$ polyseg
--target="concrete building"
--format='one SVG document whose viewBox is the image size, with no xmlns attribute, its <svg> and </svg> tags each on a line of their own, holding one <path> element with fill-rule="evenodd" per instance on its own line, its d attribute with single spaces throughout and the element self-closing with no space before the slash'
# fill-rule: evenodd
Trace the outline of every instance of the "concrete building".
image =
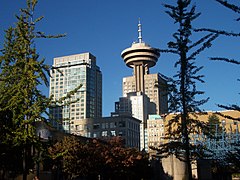
<svg viewBox="0 0 240 180">
<path fill-rule="evenodd" d="M 70 125 L 74 126 L 74 122 L 80 121 L 81 119 L 102 117 L 102 74 L 99 67 L 96 64 L 96 58 L 92 54 L 88 53 L 79 54 L 66 56 L 54 58 L 51 74 L 50 81 L 50 96 L 53 96 L 53 100 L 58 100 L 69 95 L 69 93 L 81 85 L 83 85 L 75 93 L 61 103 L 57 103 L 55 107 L 50 108 L 50 113 L 53 126 L 61 130 L 61 129 L 67 132 L 69 132 L 71 128 Z M 69 102 L 73 102 L 70 105 Z"/>
<path fill-rule="evenodd" d="M 150 101 L 149 99 L 144 93 L 140 92 L 132 92 L 127 94 L 127 97 L 123 97 L 119 98 L 119 101 L 115 103 L 115 112 L 111 114 L 113 115 L 111 116 L 118 116 L 129 115 L 139 120 L 140 120 L 140 150 L 145 149 L 146 144 L 145 141 L 145 130 L 147 126 L 147 121 L 146 123 L 148 116 L 148 106 L 150 105 Z"/>
<path fill-rule="evenodd" d="M 196 178 L 203 179 L 213 179 L 213 166 L 212 160 L 221 162 L 227 155 L 227 153 L 236 151 L 236 147 L 238 146 L 240 137 L 239 134 L 240 125 L 239 121 L 240 117 L 240 111 L 227 110 L 215 112 L 211 111 L 207 111 L 204 113 L 198 113 L 190 114 L 190 117 L 206 123 L 208 122 L 209 116 L 215 115 L 219 119 L 219 123 L 210 125 L 216 128 L 214 134 L 213 138 L 207 136 L 202 133 L 194 134 L 189 135 L 191 144 L 200 144 L 208 151 L 204 152 L 210 156 L 209 157 L 203 158 L 199 158 L 196 163 L 192 163 L 192 173 Z M 168 157 L 162 159 L 162 163 L 164 172 L 173 177 L 174 180 L 182 180 L 185 176 L 186 164 L 178 159 L 177 159 L 175 155 L 171 155 Z M 168 122 L 176 116 L 176 114 L 169 114 L 164 119 L 164 123 L 166 127 Z M 227 171 L 229 168 L 224 168 L 220 171 Z M 229 177 L 225 177 L 225 179 L 229 179 Z M 169 141 L 166 138 L 165 142 Z M 218 174 L 222 173 L 217 171 Z"/>
<path fill-rule="evenodd" d="M 149 114 L 162 114 L 167 113 L 168 109 L 168 104 L 167 91 L 166 89 L 167 85 L 166 81 L 162 76 L 162 75 L 158 73 L 156 74 L 145 74 L 144 77 L 144 93 L 149 97 L 150 101 L 149 109 L 148 110 Z M 131 92 L 136 92 L 135 77 L 136 76 L 132 76 L 128 77 L 124 77 L 123 80 L 122 93 L 123 91 L 123 97 L 127 97 L 127 94 Z"/>
<path fill-rule="evenodd" d="M 225 133 L 238 133 L 240 129 L 240 122 L 239 124 L 240 116 L 240 112 L 235 110 L 225 110 L 221 111 L 215 111 L 217 112 L 209 111 L 205 111 L 205 113 L 195 113 L 189 116 L 193 118 L 194 119 L 196 119 L 202 122 L 208 122 L 209 116 L 214 115 L 216 115 L 220 122 L 219 126 L 227 132 Z M 176 116 L 178 114 L 171 113 L 164 117 L 164 126 L 167 126 L 168 122 Z M 218 132 L 221 133 L 223 132 Z"/>
<path fill-rule="evenodd" d="M 125 116 L 124 115 L 120 116 L 110 117 L 94 118 L 90 118 L 84 119 L 80 121 L 75 121 L 74 124 L 71 129 L 71 133 L 74 134 L 87 137 L 93 138 L 97 138 L 105 140 L 115 136 L 120 136 L 124 139 L 125 145 L 125 146 L 129 147 L 133 147 L 139 149 L 140 147 L 139 141 L 140 135 L 140 124 L 141 122 L 137 119 L 133 117 L 129 116 Z"/>
<path fill-rule="evenodd" d="M 145 140 L 145 132 L 147 121 L 148 111 L 149 99 L 145 94 L 141 92 L 137 92 L 136 95 L 132 96 L 130 96 L 130 98 L 132 105 L 132 116 L 135 118 L 139 119 L 141 121 L 140 128 L 140 150 L 146 149 L 145 148 L 146 145 Z"/>
<path fill-rule="evenodd" d="M 163 118 L 159 115 L 149 115 L 149 117 L 147 121 L 147 138 L 146 143 L 147 141 L 146 151 L 148 151 L 150 155 L 156 154 L 156 152 L 148 147 L 157 147 L 164 142 L 164 125 Z"/>
<path fill-rule="evenodd" d="M 121 97 L 120 96 L 119 101 L 115 102 L 115 112 L 113 112 L 112 111 L 111 116 L 115 116 L 126 115 L 132 116 L 132 105 L 131 101 L 129 97 Z"/>
</svg>

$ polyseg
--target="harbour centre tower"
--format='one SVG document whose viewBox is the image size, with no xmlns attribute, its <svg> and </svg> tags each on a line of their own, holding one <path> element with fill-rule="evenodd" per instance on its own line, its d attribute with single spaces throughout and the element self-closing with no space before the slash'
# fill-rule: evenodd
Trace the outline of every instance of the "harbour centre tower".
<svg viewBox="0 0 240 180">
<path fill-rule="evenodd" d="M 115 103 L 115 113 L 120 115 L 126 113 L 130 114 L 141 121 L 140 130 L 140 149 L 145 149 L 147 142 L 146 136 L 147 132 L 147 120 L 149 115 L 156 114 L 160 115 L 166 113 L 168 108 L 167 104 L 166 81 L 160 73 L 150 74 L 150 68 L 156 65 L 157 62 L 160 55 L 159 49 L 154 48 L 142 41 L 142 30 L 140 21 L 139 20 L 138 29 L 138 42 L 134 42 L 130 47 L 122 51 L 121 56 L 125 62 L 126 66 L 133 69 L 133 76 L 125 77 L 123 79 L 122 89 L 123 93 L 123 97 L 118 100 L 120 101 Z"/>
</svg>

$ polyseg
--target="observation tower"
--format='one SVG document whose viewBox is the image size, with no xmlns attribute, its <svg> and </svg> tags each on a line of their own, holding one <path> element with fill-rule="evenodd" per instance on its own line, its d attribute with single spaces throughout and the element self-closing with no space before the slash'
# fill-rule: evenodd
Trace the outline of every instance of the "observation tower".
<svg viewBox="0 0 240 180">
<path fill-rule="evenodd" d="M 138 28 L 138 42 L 134 42 L 131 47 L 126 49 L 122 51 L 121 56 L 128 67 L 133 68 L 134 73 L 135 81 L 136 92 L 143 92 L 145 91 L 144 82 L 144 76 L 145 74 L 149 74 L 149 68 L 154 67 L 160 55 L 159 50 L 155 48 L 154 48 L 142 41 L 142 34 L 141 23 L 139 19 Z"/>
</svg>

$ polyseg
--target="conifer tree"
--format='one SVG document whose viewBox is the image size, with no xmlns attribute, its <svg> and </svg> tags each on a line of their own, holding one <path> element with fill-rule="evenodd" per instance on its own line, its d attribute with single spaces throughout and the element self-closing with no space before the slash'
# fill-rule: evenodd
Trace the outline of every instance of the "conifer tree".
<svg viewBox="0 0 240 180">
<path fill-rule="evenodd" d="M 208 128 L 206 132 L 203 132 L 210 138 L 215 138 L 213 137 L 217 138 L 218 134 L 222 131 L 222 129 L 219 117 L 215 114 L 210 115 L 208 116 L 208 120 L 207 122 Z"/>
<path fill-rule="evenodd" d="M 60 37 L 63 35 L 55 36 L 48 36 L 41 32 L 35 30 L 37 22 L 38 22 L 44 17 L 40 17 L 34 20 L 34 11 L 38 0 L 27 0 L 27 6 L 25 9 L 21 9 L 21 14 L 16 16 L 17 20 L 15 27 L 10 27 L 6 32 L 4 45 L 0 55 L 0 65 L 1 69 L 0 74 L 0 119 L 1 133 L 0 131 L 1 160 L 7 159 L 10 161 L 1 161 L 1 167 L 3 171 L 7 169 L 16 174 L 23 174 L 23 179 L 26 179 L 30 169 L 32 169 L 34 164 L 34 155 L 31 150 L 33 147 L 39 151 L 41 150 L 41 144 L 35 130 L 34 123 L 43 119 L 42 115 L 46 110 L 50 103 L 50 99 L 44 96 L 39 89 L 39 85 L 43 84 L 47 86 L 48 82 L 47 78 L 50 67 L 44 63 L 44 59 L 40 59 L 35 46 L 35 38 L 43 38 Z M 15 158 L 13 154 L 14 152 L 17 157 Z"/>
<path fill-rule="evenodd" d="M 206 31 L 230 37 L 240 37 L 240 32 L 236 32 L 232 31 L 231 32 L 224 30 L 218 30 L 214 29 L 202 28 L 203 29 L 198 29 L 195 31 Z M 217 2 L 229 9 L 238 14 L 240 14 L 240 6 L 229 2 L 225 0 L 216 0 L 216 2 Z M 211 57 L 210 60 L 224 61 L 230 63 L 237 64 L 235 65 L 240 65 L 240 61 L 236 59 L 225 57 Z M 233 110 L 240 111 L 240 106 L 236 104 L 227 105 L 219 104 L 217 105 L 220 107 L 229 110 Z M 235 120 L 240 120 L 237 118 L 235 118 L 228 116 L 225 117 L 228 118 Z M 235 20 L 238 22 L 240 21 L 240 17 Z M 219 115 L 223 116 L 225 115 L 221 114 Z M 240 81 L 239 78 L 238 81 Z"/>
<path fill-rule="evenodd" d="M 235 144 L 234 145 L 235 147 L 235 151 L 229 151 L 226 155 L 224 161 L 226 162 L 219 162 L 220 164 L 224 163 L 225 164 L 231 164 L 231 168 L 235 169 L 235 171 L 238 171 L 239 169 L 240 155 L 240 148 L 239 143 Z M 215 33 L 221 36 L 234 37 L 239 38 L 240 36 L 240 32 L 229 31 L 222 29 L 201 28 L 202 29 L 198 29 L 194 30 L 197 32 L 201 32 L 205 31 L 213 33 Z M 215 1 L 232 11 L 236 13 L 236 14 L 240 14 L 240 4 L 232 3 L 226 0 L 215 0 Z M 236 65 L 240 65 L 240 60 L 231 58 L 232 57 L 211 57 L 210 60 L 223 61 L 229 63 L 235 64 Z M 218 104 L 217 103 L 218 107 L 228 110 L 240 111 L 240 106 L 236 104 Z M 233 119 L 231 120 L 239 121 L 239 118 L 237 118 L 227 115 L 221 114 L 223 113 L 218 112 L 217 114 L 228 119 Z M 239 22 L 240 21 L 240 17 L 239 17 L 234 21 Z M 237 80 L 240 81 L 240 79 Z"/>
<path fill-rule="evenodd" d="M 196 5 L 191 6 L 191 0 L 178 0 L 176 6 L 165 4 L 163 6 L 167 9 L 166 13 L 174 20 L 174 23 L 178 25 L 178 29 L 173 35 L 173 41 L 168 42 L 168 49 L 159 51 L 166 53 L 172 53 L 178 56 L 178 60 L 176 60 L 175 67 L 178 68 L 176 73 L 172 78 L 168 78 L 169 89 L 168 87 L 169 95 L 169 113 L 173 113 L 175 114 L 172 119 L 168 122 L 165 135 L 168 141 L 168 142 L 162 145 L 157 149 L 161 157 L 165 157 L 171 154 L 177 155 L 176 157 L 185 162 L 185 179 L 192 179 L 191 161 L 194 156 L 193 153 L 196 152 L 196 147 L 190 143 L 190 135 L 200 133 L 206 124 L 198 120 L 196 113 L 202 112 L 200 106 L 207 102 L 209 98 L 197 100 L 197 97 L 204 94 L 204 92 L 197 89 L 197 83 L 204 83 L 203 78 L 205 76 L 197 74 L 204 67 L 198 67 L 195 62 L 197 55 L 211 46 L 211 42 L 219 35 L 213 33 L 209 33 L 192 43 L 193 28 L 191 23 L 201 14 L 195 12 Z M 199 154 L 199 151 L 194 154 Z"/>
<path fill-rule="evenodd" d="M 240 32 L 229 31 L 216 29 L 206 28 L 199 28 L 194 30 L 197 32 L 201 32 L 205 31 L 213 33 L 224 36 L 233 37 L 240 37 Z M 217 2 L 227 8 L 238 14 L 240 14 L 240 5 L 232 4 L 234 3 L 229 3 L 228 1 L 224 0 L 214 0 Z M 211 57 L 210 60 L 223 61 L 230 63 L 237 64 L 235 65 L 240 65 L 240 61 L 236 59 L 225 57 Z M 229 105 L 224 105 L 218 104 L 218 106 L 223 108 L 226 109 L 231 110 L 235 110 L 240 111 L 240 107 L 239 106 L 235 104 Z M 240 21 L 240 17 L 236 19 L 234 20 L 238 22 Z M 238 119 L 231 117 L 226 117 L 228 118 L 236 120 L 238 120 Z"/>
</svg>

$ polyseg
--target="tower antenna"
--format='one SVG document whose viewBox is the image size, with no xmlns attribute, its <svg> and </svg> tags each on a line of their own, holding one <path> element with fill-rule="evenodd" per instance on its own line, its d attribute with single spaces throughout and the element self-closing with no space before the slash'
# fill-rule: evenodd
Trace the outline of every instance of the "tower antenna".
<svg viewBox="0 0 240 180">
<path fill-rule="evenodd" d="M 142 43 L 142 32 L 140 19 L 139 17 L 138 30 L 138 37 L 139 43 Z"/>
</svg>

